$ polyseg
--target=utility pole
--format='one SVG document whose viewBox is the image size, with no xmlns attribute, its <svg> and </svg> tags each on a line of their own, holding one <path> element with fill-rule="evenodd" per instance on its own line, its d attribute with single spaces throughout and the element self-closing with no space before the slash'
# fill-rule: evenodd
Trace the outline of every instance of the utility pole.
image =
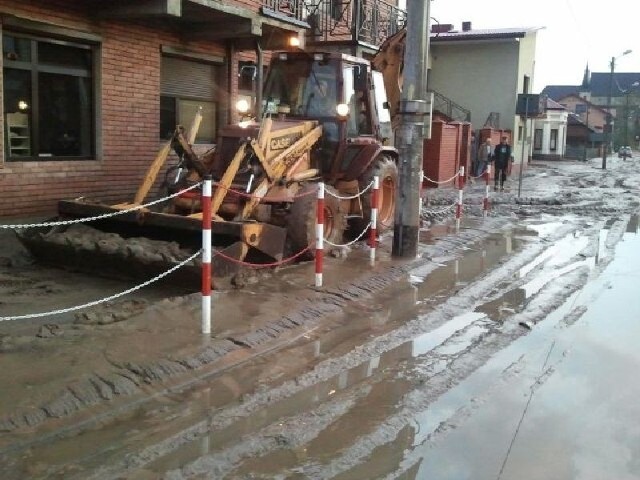
<svg viewBox="0 0 640 480">
<path fill-rule="evenodd" d="M 605 143 L 603 151 L 602 164 L 602 170 L 606 169 L 606 165 L 607 153 L 611 142 L 612 134 L 612 129 L 611 118 L 612 120 L 611 110 L 612 104 L 611 106 L 612 92 L 613 80 L 615 65 L 615 59 L 627 55 L 633 51 L 629 49 L 623 52 L 619 57 L 612 57 L 610 63 L 610 67 L 609 84 L 607 100 L 607 108 L 608 110 L 605 134 Z"/>
<path fill-rule="evenodd" d="M 396 130 L 395 144 L 399 152 L 399 184 L 397 193 L 392 254 L 399 257 L 415 257 L 417 253 L 420 219 L 420 185 L 422 181 L 422 169 L 424 126 L 425 116 L 428 110 L 426 81 L 428 64 L 430 1 L 420 0 L 407 0 L 407 32 L 405 45 L 402 96 L 399 107 L 399 125 Z"/>
<path fill-rule="evenodd" d="M 602 163 L 602 169 L 605 170 L 606 168 L 607 156 L 611 135 L 611 131 L 612 127 L 611 122 L 611 108 L 612 88 L 614 71 L 615 61 L 615 57 L 611 57 L 610 68 L 609 83 L 607 97 L 607 113 L 605 135 L 605 142 L 603 150 Z"/>
</svg>

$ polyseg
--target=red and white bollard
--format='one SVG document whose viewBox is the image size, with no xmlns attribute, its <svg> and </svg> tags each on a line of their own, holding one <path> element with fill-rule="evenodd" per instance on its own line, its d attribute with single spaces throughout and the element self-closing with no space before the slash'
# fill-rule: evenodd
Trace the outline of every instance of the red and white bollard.
<svg viewBox="0 0 640 480">
<path fill-rule="evenodd" d="M 485 195 L 483 201 L 483 216 L 487 218 L 489 207 L 490 182 L 491 166 L 488 163 L 484 174 L 486 182 L 485 191 Z"/>
<path fill-rule="evenodd" d="M 459 229 L 462 214 L 463 204 L 463 199 L 464 177 L 464 166 L 460 166 L 459 179 L 458 186 L 459 184 L 458 197 L 458 201 L 456 205 L 456 229 Z"/>
<path fill-rule="evenodd" d="M 211 280 L 212 270 L 211 265 L 212 255 L 211 251 L 212 247 L 212 234 L 211 230 L 212 220 L 212 183 L 211 176 L 206 176 L 203 183 L 201 203 L 203 215 L 202 220 L 202 334 L 211 334 L 211 290 L 212 278 Z"/>
<path fill-rule="evenodd" d="M 377 239 L 377 223 L 379 199 L 379 177 L 375 176 L 373 179 L 373 186 L 371 202 L 371 214 L 370 237 L 369 241 L 370 249 L 370 261 L 374 263 L 376 255 Z"/>
<path fill-rule="evenodd" d="M 324 198 L 325 188 L 324 183 L 320 182 L 318 185 L 317 204 L 316 238 L 315 265 L 315 287 L 321 287 L 323 283 L 323 259 L 324 223 Z"/>
</svg>

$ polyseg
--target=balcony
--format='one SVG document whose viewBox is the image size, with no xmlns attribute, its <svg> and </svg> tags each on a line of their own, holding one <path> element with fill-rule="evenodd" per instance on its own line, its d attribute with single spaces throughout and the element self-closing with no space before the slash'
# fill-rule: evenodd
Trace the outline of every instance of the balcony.
<svg viewBox="0 0 640 480">
<path fill-rule="evenodd" d="M 308 27 L 306 19 L 307 17 L 307 10 L 305 4 L 305 0 L 262 0 L 261 14 L 301 26 Z"/>
<path fill-rule="evenodd" d="M 404 27 L 406 19 L 406 11 L 400 9 L 396 6 L 381 0 L 304 0 L 306 19 L 311 27 L 308 33 L 308 39 L 309 43 L 334 42 L 353 42 L 377 47 L 381 45 L 384 40 Z"/>
</svg>

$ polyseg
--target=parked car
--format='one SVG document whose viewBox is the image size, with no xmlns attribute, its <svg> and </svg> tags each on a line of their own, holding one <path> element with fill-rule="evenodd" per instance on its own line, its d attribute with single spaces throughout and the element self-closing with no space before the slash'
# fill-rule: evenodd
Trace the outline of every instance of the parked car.
<svg viewBox="0 0 640 480">
<path fill-rule="evenodd" d="M 633 154 L 632 153 L 631 147 L 627 146 L 621 146 L 618 152 L 618 157 L 623 159 L 628 158 L 626 157 L 631 158 Z"/>
</svg>

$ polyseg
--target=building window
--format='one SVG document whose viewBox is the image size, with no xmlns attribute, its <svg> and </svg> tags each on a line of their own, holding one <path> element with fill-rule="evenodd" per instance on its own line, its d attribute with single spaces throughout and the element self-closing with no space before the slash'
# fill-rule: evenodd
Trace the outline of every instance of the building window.
<svg viewBox="0 0 640 480">
<path fill-rule="evenodd" d="M 555 151 L 557 150 L 558 130 L 559 129 L 552 129 L 550 132 L 550 149 L 551 151 Z"/>
<path fill-rule="evenodd" d="M 518 128 L 518 134 L 517 139 L 518 141 L 522 141 L 523 135 L 523 128 L 524 127 L 520 126 Z"/>
<path fill-rule="evenodd" d="M 543 134 L 543 129 L 535 129 L 534 136 L 534 149 L 537 150 L 541 150 L 542 148 Z"/>
<path fill-rule="evenodd" d="M 5 154 L 8 161 L 87 159 L 94 155 L 94 140 L 95 136 L 93 67 L 95 54 L 92 46 L 82 44 L 45 39 L 10 33 L 3 35 L 3 87 L 5 126 Z"/>
<path fill-rule="evenodd" d="M 210 63 L 200 62 L 167 56 L 163 56 L 161 63 L 160 127 L 160 138 L 166 139 L 172 135 L 177 125 L 181 125 L 188 131 L 198 110 L 201 109 L 202 119 L 195 141 L 197 143 L 213 143 L 216 139 L 218 107 L 215 94 L 217 86 L 218 67 Z"/>
<path fill-rule="evenodd" d="M 587 109 L 587 105 L 585 104 L 576 104 L 575 107 L 575 113 L 577 114 L 581 114 L 586 113 Z"/>
</svg>

